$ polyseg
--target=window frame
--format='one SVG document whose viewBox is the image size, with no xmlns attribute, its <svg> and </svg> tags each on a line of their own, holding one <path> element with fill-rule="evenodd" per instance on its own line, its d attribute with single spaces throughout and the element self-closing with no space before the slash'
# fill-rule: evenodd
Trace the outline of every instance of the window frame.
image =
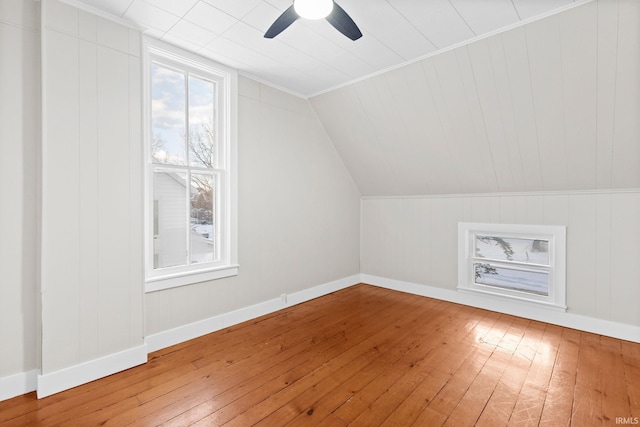
<svg viewBox="0 0 640 427">
<path fill-rule="evenodd" d="M 237 71 L 215 62 L 161 41 L 145 36 L 143 40 L 143 100 L 144 192 L 144 225 L 145 293 L 238 275 L 239 270 L 238 257 L 237 188 L 237 106 L 238 82 Z M 216 104 L 218 143 L 222 161 L 214 168 L 207 168 L 207 173 L 213 173 L 216 188 L 214 209 L 216 237 L 214 244 L 219 250 L 218 260 L 205 263 L 191 263 L 190 255 L 187 255 L 188 265 L 155 269 L 154 264 L 154 217 L 155 209 L 153 172 L 158 168 L 193 169 L 194 173 L 204 169 L 191 165 L 183 167 L 153 163 L 151 150 L 152 130 L 152 90 L 151 68 L 154 62 L 204 78 L 214 81 L 216 86 Z M 186 221 L 187 233 L 191 226 L 189 206 Z"/>
<path fill-rule="evenodd" d="M 566 312 L 566 226 L 530 225 L 487 223 L 458 223 L 458 291 L 479 294 L 495 298 L 507 299 L 537 306 L 542 306 Z M 487 259 L 489 264 L 518 271 L 526 271 L 549 272 L 549 290 L 548 295 L 537 294 L 532 292 L 476 283 L 475 266 L 479 259 L 474 252 L 476 236 L 544 240 L 548 240 L 549 256 L 549 265 L 521 262 L 516 262 Z"/>
</svg>

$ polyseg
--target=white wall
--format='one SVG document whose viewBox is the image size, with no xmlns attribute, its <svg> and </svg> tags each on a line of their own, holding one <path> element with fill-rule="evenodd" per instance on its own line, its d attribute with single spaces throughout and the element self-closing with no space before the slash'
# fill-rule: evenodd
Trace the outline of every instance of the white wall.
<svg viewBox="0 0 640 427">
<path fill-rule="evenodd" d="M 42 169 L 39 165 L 39 1 L 0 0 L 0 262 L 3 273 L 0 302 L 0 382 L 42 368 L 44 386 L 77 367 L 109 371 L 100 361 L 143 346 L 143 336 L 162 334 L 181 327 L 361 273 L 450 290 L 456 286 L 456 221 L 561 224 L 568 225 L 568 313 L 638 326 L 639 274 L 640 209 L 639 80 L 640 63 L 638 2 L 630 0 L 601 0 L 313 99 L 311 103 L 245 78 L 240 78 L 239 123 L 239 225 L 240 273 L 237 277 L 143 294 L 141 117 L 139 32 L 51 0 L 44 0 Z M 523 191 L 517 194 L 426 196 L 415 198 L 368 198 L 361 202 L 358 187 L 367 195 L 384 195 Z M 40 361 L 38 278 L 42 281 L 42 357 Z M 40 173 L 42 177 L 42 236 L 38 226 Z M 127 358 L 117 366 L 122 369 L 133 362 Z M 42 251 L 40 277 L 37 247 Z"/>
<path fill-rule="evenodd" d="M 432 286 L 439 295 L 457 296 L 457 221 L 567 225 L 567 290 L 568 316 L 584 325 L 594 319 L 628 326 L 637 341 L 640 312 L 636 306 L 640 298 L 640 245 L 640 195 L 640 2 L 633 0 L 596 0 L 508 31 L 485 38 L 313 98 L 310 101 L 363 195 L 361 273 L 373 280 L 390 279 L 421 293 Z"/>
<path fill-rule="evenodd" d="M 457 285 L 457 222 L 521 224 L 562 225 L 567 226 L 567 274 L 566 281 L 568 313 L 640 327 L 638 276 L 640 278 L 640 220 L 640 190 L 620 191 L 575 192 L 437 196 L 412 198 L 367 198 L 363 200 L 361 273 L 454 291 Z"/>
<path fill-rule="evenodd" d="M 55 392 L 56 373 L 132 350 L 138 357 L 143 344 L 142 180 L 140 32 L 84 12 L 55 0 L 45 0 L 43 4 L 43 110 L 41 283 L 42 293 L 42 377 L 38 387 Z M 119 368 L 131 366 L 135 361 L 129 361 Z"/>
<path fill-rule="evenodd" d="M 237 277 L 146 294 L 146 334 L 152 335 L 276 298 L 357 274 L 359 270 L 359 244 L 360 194 L 308 102 L 246 78 L 239 79 L 239 255 L 240 271 Z"/>
<path fill-rule="evenodd" d="M 1 380 L 6 377 L 17 375 L 37 369 L 39 362 L 38 353 L 37 278 L 38 202 L 38 169 L 40 130 L 40 8 L 38 2 L 15 0 L 2 0 L 0 4 L 0 270 L 2 274 L 0 281 L 0 367 L 0 400 L 9 396 Z"/>
<path fill-rule="evenodd" d="M 574 190 L 640 187 L 640 40 L 640 2 L 636 0 L 598 0 L 452 50 L 311 99 L 312 104 L 364 196 Z"/>
<path fill-rule="evenodd" d="M 360 194 L 308 102 L 245 78 L 240 79 L 239 122 L 240 276 L 143 295 L 143 254 L 140 32 L 80 10 L 56 0 L 44 0 L 41 27 L 38 2 L 0 1 L 1 125 L 0 185 L 3 278 L 0 303 L 0 376 L 1 400 L 37 388 L 41 397 L 146 361 L 144 337 L 278 298 L 282 294 L 302 294 L 319 285 L 344 282 L 359 272 Z M 43 72 L 38 71 L 41 52 Z M 41 47 L 39 29 L 43 32 Z"/>
</svg>

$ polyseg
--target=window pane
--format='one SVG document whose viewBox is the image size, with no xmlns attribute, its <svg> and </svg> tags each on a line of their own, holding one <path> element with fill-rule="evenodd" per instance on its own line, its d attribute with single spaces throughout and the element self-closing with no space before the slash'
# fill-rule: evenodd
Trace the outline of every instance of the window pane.
<svg viewBox="0 0 640 427">
<path fill-rule="evenodd" d="M 216 133 L 214 115 L 214 85 L 212 82 L 191 76 L 189 76 L 189 121 L 190 143 L 190 165 L 200 167 L 213 168 L 216 157 Z"/>
<path fill-rule="evenodd" d="M 186 174 L 162 171 L 155 171 L 154 176 L 154 226 L 154 268 L 160 268 L 187 265 L 187 212 L 186 199 L 187 195 Z"/>
<path fill-rule="evenodd" d="M 152 128 L 152 160 L 156 163 L 186 165 L 186 153 L 185 134 L 186 130 L 185 83 L 185 74 L 152 63 L 151 70 L 152 96 L 151 110 Z"/>
<path fill-rule="evenodd" d="M 215 187 L 214 182 L 214 177 L 211 175 L 199 174 L 192 174 L 191 179 L 191 262 L 195 263 L 210 262 L 215 260 L 215 219 L 214 210 L 215 196 L 214 191 Z"/>
<path fill-rule="evenodd" d="M 511 261 L 532 264 L 545 265 L 549 266 L 549 242 L 546 240 L 542 240 L 515 238 L 505 238 L 494 236 L 487 236 L 475 235 L 475 257 L 484 258 L 502 261 Z"/>
<path fill-rule="evenodd" d="M 490 286 L 520 291 L 547 296 L 549 295 L 549 276 L 548 272 L 542 272 L 526 271 L 501 267 L 486 263 L 474 263 L 475 271 L 475 283 Z"/>
</svg>

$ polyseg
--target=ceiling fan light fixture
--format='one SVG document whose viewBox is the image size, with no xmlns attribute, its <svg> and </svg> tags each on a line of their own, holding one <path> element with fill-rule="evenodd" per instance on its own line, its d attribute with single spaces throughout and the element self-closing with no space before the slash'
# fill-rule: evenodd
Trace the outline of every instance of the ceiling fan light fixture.
<svg viewBox="0 0 640 427">
<path fill-rule="evenodd" d="M 296 13 L 301 17 L 307 19 L 314 20 L 326 18 L 332 12 L 334 4 L 332 0 L 294 0 L 293 5 Z"/>
</svg>

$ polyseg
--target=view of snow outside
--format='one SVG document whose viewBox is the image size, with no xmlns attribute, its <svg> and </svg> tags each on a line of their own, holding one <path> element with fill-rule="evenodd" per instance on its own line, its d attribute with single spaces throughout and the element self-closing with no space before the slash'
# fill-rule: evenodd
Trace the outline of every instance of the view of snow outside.
<svg viewBox="0 0 640 427">
<path fill-rule="evenodd" d="M 476 278 L 475 283 L 484 285 L 527 292 L 547 296 L 549 295 L 549 274 L 546 272 L 536 272 L 505 268 L 499 267 L 494 265 L 475 263 Z"/>
<path fill-rule="evenodd" d="M 535 265 L 549 266 L 549 241 L 541 240 L 475 235 L 475 257 L 503 263 L 517 263 Z M 517 264 L 507 267 L 488 262 L 474 263 L 475 271 L 475 282 L 479 284 L 521 291 L 542 295 L 549 296 L 549 273 L 545 271 L 534 271 L 519 269 Z"/>
<path fill-rule="evenodd" d="M 191 263 L 197 263 L 210 262 L 214 261 L 214 248 L 213 229 L 213 225 L 209 224 L 195 224 L 191 226 Z"/>
<path fill-rule="evenodd" d="M 208 240 L 213 241 L 213 225 L 211 224 L 195 224 L 191 226 L 191 228 L 194 232 L 198 234 L 203 238 Z"/>
<path fill-rule="evenodd" d="M 179 205 L 180 201 L 170 194 L 155 194 L 154 199 L 163 198 L 169 200 L 157 215 L 156 221 L 163 219 L 165 223 L 156 239 L 165 243 L 159 251 L 161 260 L 177 252 L 167 230 L 192 228 L 189 237 L 189 258 L 178 264 L 212 262 L 215 258 L 214 223 L 215 219 L 214 200 L 215 181 L 211 171 L 215 165 L 216 159 L 215 106 L 215 86 L 213 82 L 154 62 L 151 67 L 151 93 L 152 97 L 151 114 L 152 123 L 151 160 L 158 167 L 162 167 L 165 174 L 181 178 L 172 180 L 174 186 L 178 184 L 188 191 L 191 212 L 181 218 L 168 210 L 170 206 Z M 172 190 L 155 188 L 154 192 Z M 173 173 L 166 171 L 172 167 Z"/>
</svg>

